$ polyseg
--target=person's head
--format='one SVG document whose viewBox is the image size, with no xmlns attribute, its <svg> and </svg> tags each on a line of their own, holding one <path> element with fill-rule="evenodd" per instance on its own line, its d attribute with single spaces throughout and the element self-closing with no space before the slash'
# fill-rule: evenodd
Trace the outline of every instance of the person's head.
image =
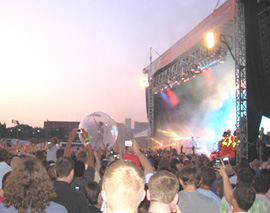
<svg viewBox="0 0 270 213">
<path fill-rule="evenodd" d="M 49 167 L 48 170 L 48 174 L 51 180 L 54 181 L 57 179 L 56 170 L 55 169 L 55 165 L 53 165 Z"/>
<path fill-rule="evenodd" d="M 173 158 L 172 160 L 171 158 L 170 165 L 170 169 L 175 169 L 176 171 L 180 170 L 181 167 L 180 162 L 178 159 Z"/>
<path fill-rule="evenodd" d="M 56 153 L 56 157 L 57 159 L 64 156 L 64 149 L 61 148 L 57 150 Z"/>
<path fill-rule="evenodd" d="M 97 182 L 93 181 L 89 182 L 83 189 L 82 187 L 82 190 L 86 196 L 87 199 L 89 204 L 94 205 L 98 204 L 100 198 L 100 194 L 101 190 L 99 184 Z"/>
<path fill-rule="evenodd" d="M 237 179 L 239 183 L 249 185 L 251 186 L 253 184 L 254 176 L 257 174 L 250 168 L 242 168 L 244 169 L 240 169 L 237 174 Z"/>
<path fill-rule="evenodd" d="M 241 210 L 248 211 L 251 207 L 252 206 L 255 199 L 255 193 L 253 189 L 251 187 L 244 184 L 239 184 L 234 188 L 233 195 L 231 201 L 232 204 L 234 209 L 237 208 Z"/>
<path fill-rule="evenodd" d="M 230 164 L 226 164 L 228 165 L 225 165 L 226 172 L 229 177 L 230 177 L 234 176 L 234 172 L 235 173 L 232 166 Z"/>
<path fill-rule="evenodd" d="M 69 181 L 71 182 L 73 178 L 74 170 L 74 163 L 72 159 L 67 157 L 60 157 L 56 162 L 55 167 L 56 173 L 58 178 L 62 178 L 67 179 L 68 183 Z"/>
<path fill-rule="evenodd" d="M 136 163 L 136 164 L 139 168 L 141 166 L 140 161 L 138 156 L 134 154 L 128 154 L 124 156 L 123 160 L 132 161 L 135 163 Z"/>
<path fill-rule="evenodd" d="M 50 140 L 51 144 L 55 145 L 55 144 L 59 143 L 59 139 L 56 137 L 52 137 Z"/>
<path fill-rule="evenodd" d="M 7 162 L 9 159 L 9 154 L 7 150 L 3 148 L 1 148 L 0 151 L 0 162 Z"/>
<path fill-rule="evenodd" d="M 54 147 L 58 142 L 59 144 L 59 141 L 57 137 L 52 137 L 48 143 L 48 149 L 51 150 L 53 146 Z"/>
<path fill-rule="evenodd" d="M 45 158 L 44 152 L 40 150 L 39 150 L 35 152 L 35 158 L 40 161 L 43 161 Z"/>
<path fill-rule="evenodd" d="M 79 162 L 79 160 L 85 163 L 88 161 L 88 157 L 87 153 L 83 150 L 81 150 L 76 153 L 76 158 Z"/>
<path fill-rule="evenodd" d="M 241 158 L 240 163 L 239 161 L 239 166 L 241 169 L 244 168 L 250 168 L 250 165 L 247 159 L 245 158 Z"/>
<path fill-rule="evenodd" d="M 259 170 L 260 165 L 260 161 L 258 159 L 254 159 L 252 163 L 251 164 L 251 165 L 254 170 Z"/>
<path fill-rule="evenodd" d="M 214 169 L 212 167 L 208 166 L 203 166 L 200 168 L 201 172 L 202 180 L 202 184 L 207 186 L 210 187 L 211 187 L 214 182 L 216 178 L 216 174 Z"/>
<path fill-rule="evenodd" d="M 102 187 L 102 196 L 104 201 L 107 202 L 107 205 L 109 212 L 134 212 L 138 207 L 140 203 L 143 199 L 145 194 L 144 187 L 144 175 L 142 170 L 133 162 L 129 161 L 125 161 L 119 160 L 109 166 L 106 170 L 103 178 Z"/>
<path fill-rule="evenodd" d="M 172 156 L 178 156 L 177 150 L 176 149 L 172 149 Z"/>
<path fill-rule="evenodd" d="M 179 172 L 179 176 L 181 185 L 183 185 L 184 188 L 187 185 L 191 185 L 198 186 L 201 180 L 201 176 L 200 171 L 198 167 L 192 164 L 191 164 L 183 167 Z"/>
<path fill-rule="evenodd" d="M 257 175 L 254 177 L 254 181 L 253 186 L 256 192 L 257 193 L 261 193 L 266 194 L 269 188 L 268 182 L 266 176 L 259 174 L 261 175 Z"/>
<path fill-rule="evenodd" d="M 45 212 L 45 207 L 49 205 L 49 202 L 55 200 L 57 195 L 54 190 L 53 184 L 50 180 L 47 173 L 46 169 L 42 166 L 40 162 L 34 159 L 23 159 L 14 169 L 11 173 L 5 186 L 4 195 L 5 199 L 4 203 L 6 207 L 12 206 L 16 208 L 20 212 L 26 212 L 27 207 L 31 206 L 33 212 Z"/>
<path fill-rule="evenodd" d="M 169 170 L 170 165 L 168 159 L 166 158 L 164 158 L 160 160 L 158 165 L 158 169 L 161 170 Z"/>
<path fill-rule="evenodd" d="M 176 176 L 171 173 L 167 171 L 160 171 L 156 173 L 150 178 L 148 185 L 148 189 L 147 196 L 150 201 L 152 201 L 170 205 L 171 204 L 175 205 L 178 201 L 179 182 Z"/>
<path fill-rule="evenodd" d="M 17 157 L 13 157 L 10 164 L 13 170 L 15 168 L 22 159 L 23 158 Z"/>
<path fill-rule="evenodd" d="M 74 177 L 82 177 L 85 171 L 85 164 L 81 161 L 76 161 L 74 168 Z"/>
</svg>

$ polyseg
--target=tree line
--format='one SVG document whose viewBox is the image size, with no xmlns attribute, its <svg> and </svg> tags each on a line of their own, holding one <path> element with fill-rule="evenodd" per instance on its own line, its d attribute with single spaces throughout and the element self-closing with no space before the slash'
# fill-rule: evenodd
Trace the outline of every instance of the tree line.
<svg viewBox="0 0 270 213">
<path fill-rule="evenodd" d="M 12 138 L 22 140 L 28 140 L 35 143 L 40 142 L 44 142 L 55 136 L 64 141 L 66 141 L 68 138 L 69 133 L 63 128 L 58 128 L 57 130 L 51 131 L 38 127 L 33 127 L 26 124 L 19 124 L 13 127 L 8 127 L 8 129 L 5 123 L 2 124 L 0 121 L 0 139 L 3 138 Z"/>
</svg>

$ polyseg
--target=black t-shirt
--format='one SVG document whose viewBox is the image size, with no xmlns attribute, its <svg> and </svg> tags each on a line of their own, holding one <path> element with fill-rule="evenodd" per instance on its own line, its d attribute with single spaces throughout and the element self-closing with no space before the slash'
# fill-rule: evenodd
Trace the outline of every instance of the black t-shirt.
<svg viewBox="0 0 270 213">
<path fill-rule="evenodd" d="M 60 181 L 55 181 L 54 184 L 55 189 L 58 196 L 55 202 L 56 202 L 66 207 L 67 211 L 70 213 L 89 213 L 89 210 L 86 198 L 84 194 L 80 191 L 75 189 L 66 182 Z"/>
<path fill-rule="evenodd" d="M 85 185 L 89 183 L 89 182 L 94 180 L 95 170 L 93 167 L 88 167 L 85 171 L 82 177 L 80 178 L 74 178 L 70 185 L 74 188 L 77 187 L 79 187 L 79 191 L 80 190 L 85 187 Z"/>
<path fill-rule="evenodd" d="M 88 206 L 88 207 L 90 211 L 90 213 L 101 213 L 101 212 L 97 207 L 93 206 Z"/>
</svg>

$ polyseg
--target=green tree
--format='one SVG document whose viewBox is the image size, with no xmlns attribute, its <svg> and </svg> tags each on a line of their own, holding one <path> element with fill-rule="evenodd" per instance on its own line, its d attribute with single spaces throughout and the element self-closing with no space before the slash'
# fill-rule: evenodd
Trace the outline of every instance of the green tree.
<svg viewBox="0 0 270 213">
<path fill-rule="evenodd" d="M 5 122 L 3 125 L 0 121 L 0 138 L 6 138 L 7 136 L 8 131 L 7 130 Z"/>
</svg>

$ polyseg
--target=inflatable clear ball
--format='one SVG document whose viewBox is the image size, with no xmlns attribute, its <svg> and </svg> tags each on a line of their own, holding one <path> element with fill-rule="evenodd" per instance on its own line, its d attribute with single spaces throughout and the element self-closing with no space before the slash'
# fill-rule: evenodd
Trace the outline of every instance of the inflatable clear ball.
<svg viewBox="0 0 270 213">
<path fill-rule="evenodd" d="M 109 148 L 111 148 L 114 144 L 117 139 L 118 135 L 118 130 L 116 122 L 110 116 L 105 113 L 101 112 L 94 112 L 84 117 L 82 121 L 80 122 L 79 127 L 80 129 L 84 129 L 88 133 L 91 144 L 93 148 L 99 148 L 99 147 L 103 149 L 107 146 Z M 80 141 L 84 144 L 85 144 L 83 137 L 79 134 Z"/>
</svg>

